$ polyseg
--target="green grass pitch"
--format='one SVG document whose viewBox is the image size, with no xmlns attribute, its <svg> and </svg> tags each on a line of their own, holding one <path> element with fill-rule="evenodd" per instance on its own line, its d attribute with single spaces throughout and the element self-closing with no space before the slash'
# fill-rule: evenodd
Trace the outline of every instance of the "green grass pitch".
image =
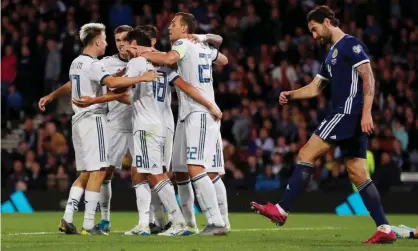
<svg viewBox="0 0 418 251">
<path fill-rule="evenodd" d="M 278 250 L 291 251 L 301 250 L 305 251 L 310 250 L 324 251 L 333 250 L 337 251 L 348 250 L 356 251 L 361 250 L 397 250 L 401 251 L 418 250 L 418 240 L 398 240 L 394 245 L 364 245 L 360 243 L 371 236 L 376 229 L 370 217 L 342 217 L 326 214 L 292 214 L 285 226 L 278 228 L 260 215 L 254 214 L 231 214 L 232 232 L 227 236 L 217 237 L 195 236 L 182 237 L 138 236 L 124 236 L 123 231 L 130 229 L 137 221 L 137 214 L 133 212 L 125 213 L 112 213 L 111 217 L 112 223 L 112 233 L 108 236 L 68 236 L 58 233 L 57 228 L 62 213 L 51 212 L 49 213 L 19 214 L 2 214 L 1 225 L 1 250 L 10 250 L 23 251 L 27 250 L 52 251 L 72 251 L 77 250 L 100 251 L 127 251 L 142 250 L 151 251 L 155 250 L 168 251 L 207 251 L 211 250 L 222 251 Z M 418 215 L 389 215 L 389 219 L 392 224 L 408 224 L 414 226 L 418 224 Z M 77 227 L 81 227 L 83 214 L 78 212 L 75 222 Z M 198 220 L 199 224 L 204 224 L 205 220 L 200 213 Z"/>
</svg>

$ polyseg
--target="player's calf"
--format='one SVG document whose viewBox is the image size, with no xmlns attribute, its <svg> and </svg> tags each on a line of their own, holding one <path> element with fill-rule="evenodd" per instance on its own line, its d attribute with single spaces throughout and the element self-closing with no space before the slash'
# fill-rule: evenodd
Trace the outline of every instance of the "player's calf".
<svg viewBox="0 0 418 251">
<path fill-rule="evenodd" d="M 313 171 L 313 164 L 316 158 L 330 149 L 330 145 L 325 141 L 314 134 L 298 153 L 298 161 L 287 186 L 284 194 L 281 200 L 275 205 L 268 203 L 265 205 L 259 204 L 255 202 L 251 202 L 251 205 L 256 211 L 272 220 L 276 224 L 280 226 L 285 223 L 289 212 L 293 206 L 296 199 L 301 195 L 311 178 Z"/>
<path fill-rule="evenodd" d="M 152 185 L 154 193 L 157 193 L 168 213 L 173 221 L 172 227 L 158 235 L 178 236 L 179 235 L 188 235 L 191 233 L 187 229 L 185 220 L 176 200 L 174 188 L 171 182 L 165 174 L 158 174 L 156 175 L 149 175 L 148 180 Z"/>
<path fill-rule="evenodd" d="M 97 228 L 104 232 L 109 233 L 111 225 L 110 224 L 110 204 L 112 193 L 111 182 L 114 172 L 115 168 L 114 166 L 110 166 L 110 167 L 106 169 L 106 175 L 103 182 L 102 183 L 100 191 L 100 195 L 99 202 L 101 214 L 101 222 L 95 225 L 95 228 Z"/>
<path fill-rule="evenodd" d="M 178 191 L 179 196 L 180 206 L 189 229 L 191 231 L 195 234 L 199 233 L 199 230 L 197 226 L 196 221 L 194 210 L 194 203 L 195 197 L 189 174 L 184 172 L 176 172 L 175 174 Z"/>
<path fill-rule="evenodd" d="M 350 178 L 355 185 L 356 185 L 366 207 L 374 221 L 377 227 L 377 230 L 373 236 L 363 243 L 369 244 L 382 243 L 392 243 L 396 240 L 396 236 L 390 227 L 385 215 L 380 199 L 380 195 L 377 189 L 371 179 L 370 179 L 366 170 L 366 160 L 362 158 L 355 157 L 345 158 L 345 161 Z"/>
<path fill-rule="evenodd" d="M 138 235 L 150 235 L 149 222 L 149 215 L 151 199 L 151 189 L 149 183 L 147 179 L 147 175 L 143 174 L 137 172 L 135 167 L 135 172 L 132 172 L 132 182 L 133 182 L 136 195 L 137 209 L 138 209 L 139 217 L 138 225 L 131 230 L 125 233 L 125 235 L 129 235 L 133 234 Z M 131 168 L 134 169 L 134 167 Z"/>
<path fill-rule="evenodd" d="M 219 173 L 209 172 L 208 171 L 208 175 L 212 181 L 214 185 L 216 193 L 217 200 L 221 215 L 223 220 L 226 225 L 227 229 L 230 230 L 230 225 L 228 213 L 228 205 L 226 189 L 224 184 Z"/>
<path fill-rule="evenodd" d="M 106 175 L 106 169 L 103 169 L 95 171 L 91 171 L 89 175 L 89 180 L 86 187 L 85 196 L 85 211 L 83 227 L 84 230 L 90 230 L 94 228 L 94 219 L 97 206 L 100 196 L 100 191 L 101 185 Z"/>
<path fill-rule="evenodd" d="M 81 172 L 78 178 L 74 182 L 70 190 L 68 199 L 63 218 L 60 223 L 59 230 L 68 234 L 73 234 L 78 232 L 73 224 L 73 219 L 74 213 L 78 211 L 78 207 L 81 197 L 83 194 L 89 178 L 89 172 Z"/>
<path fill-rule="evenodd" d="M 211 180 L 205 171 L 204 166 L 194 165 L 188 165 L 189 174 L 192 178 L 192 184 L 195 189 L 197 199 L 202 210 L 202 211 L 210 224 L 214 224 L 215 226 L 224 227 L 227 232 L 223 219 L 220 212 L 217 200 L 215 188 Z"/>
</svg>

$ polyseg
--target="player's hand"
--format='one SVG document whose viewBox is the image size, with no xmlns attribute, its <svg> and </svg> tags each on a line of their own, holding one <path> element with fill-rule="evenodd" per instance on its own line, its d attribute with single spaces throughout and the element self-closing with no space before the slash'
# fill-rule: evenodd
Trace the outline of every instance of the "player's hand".
<svg viewBox="0 0 418 251">
<path fill-rule="evenodd" d="M 50 95 L 48 95 L 43 97 L 39 100 L 38 105 L 40 109 L 40 110 L 44 112 L 45 110 L 45 106 L 54 100 L 53 99 Z"/>
<path fill-rule="evenodd" d="M 112 77 L 121 77 L 125 75 L 126 71 L 126 67 L 124 68 L 118 72 L 113 74 L 112 73 Z"/>
<path fill-rule="evenodd" d="M 160 73 L 152 71 L 147 71 L 149 72 L 144 72 L 141 76 L 141 82 L 149 82 L 154 80 L 155 79 L 160 77 L 161 75 Z"/>
<path fill-rule="evenodd" d="M 284 91 L 280 93 L 279 99 L 279 103 L 282 105 L 283 105 L 287 104 L 291 95 L 291 91 Z"/>
<path fill-rule="evenodd" d="M 82 108 L 90 106 L 94 104 L 94 98 L 92 98 L 88 96 L 83 96 L 78 99 L 77 98 L 73 98 L 72 101 L 75 105 Z"/>
<path fill-rule="evenodd" d="M 210 114 L 212 115 L 215 120 L 216 121 L 220 121 L 218 120 L 222 119 L 222 113 L 218 106 L 216 104 L 212 104 L 211 108 L 210 109 Z"/>
<path fill-rule="evenodd" d="M 138 46 L 132 45 L 133 46 L 129 46 L 126 48 L 126 52 L 131 56 L 129 57 L 139 57 L 142 53 L 147 52 L 151 52 L 158 51 L 151 47 Z"/>
<path fill-rule="evenodd" d="M 374 129 L 374 125 L 372 117 L 370 113 L 363 115 L 361 120 L 361 124 L 362 132 L 367 133 L 369 135 L 373 133 Z"/>
</svg>

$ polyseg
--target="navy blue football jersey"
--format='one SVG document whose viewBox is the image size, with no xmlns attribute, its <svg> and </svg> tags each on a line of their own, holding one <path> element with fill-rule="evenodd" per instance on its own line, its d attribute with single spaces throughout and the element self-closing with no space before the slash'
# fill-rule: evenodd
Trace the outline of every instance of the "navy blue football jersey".
<svg viewBox="0 0 418 251">
<path fill-rule="evenodd" d="M 363 105 L 363 82 L 358 73 L 356 67 L 364 63 L 370 62 L 367 52 L 367 48 L 358 38 L 348 35 L 346 35 L 332 46 L 325 59 L 317 76 L 328 81 L 331 86 L 332 113 L 355 114 L 361 114 Z"/>
</svg>

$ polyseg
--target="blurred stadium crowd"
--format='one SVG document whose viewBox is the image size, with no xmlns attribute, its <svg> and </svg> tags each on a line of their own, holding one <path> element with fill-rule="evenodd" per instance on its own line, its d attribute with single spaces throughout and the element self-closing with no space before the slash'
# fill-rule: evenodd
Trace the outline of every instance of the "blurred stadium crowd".
<svg viewBox="0 0 418 251">
<path fill-rule="evenodd" d="M 287 184 L 297 152 L 321 121 L 329 108 L 328 89 L 317 99 L 293 103 L 281 108 L 277 101 L 280 91 L 298 88 L 310 82 L 319 70 L 322 59 L 327 49 L 313 41 L 306 24 L 306 13 L 317 4 L 326 4 L 335 10 L 345 32 L 362 39 L 369 49 L 376 80 L 376 93 L 373 111 L 376 132 L 369 139 L 368 167 L 380 191 L 384 192 L 400 184 L 400 172 L 418 171 L 418 122 L 417 109 L 418 79 L 416 71 L 418 64 L 418 1 L 382 0 L 335 0 L 331 1 L 309 0 L 228 0 L 146 1 L 52 0 L 4 0 L 1 4 L 2 12 L 1 51 L 2 139 L 19 126 L 23 128 L 20 140 L 13 149 L 2 148 L 1 168 L 3 188 L 26 190 L 58 189 L 66 192 L 76 176 L 71 136 L 71 114 L 69 97 L 51 104 L 42 116 L 37 108 L 37 100 L 67 81 L 70 62 L 83 50 L 77 31 L 86 22 L 103 22 L 107 27 L 109 47 L 106 54 L 116 53 L 112 33 L 114 28 L 123 24 L 133 25 L 152 24 L 159 28 L 160 38 L 157 48 L 164 51 L 170 50 L 167 31 L 170 22 L 177 11 L 192 12 L 199 23 L 199 33 L 215 33 L 224 37 L 222 52 L 229 57 L 229 64 L 224 67 L 215 66 L 213 70 L 216 92 L 216 100 L 223 112 L 222 130 L 226 169 L 225 182 L 229 189 L 277 189 Z M 309 189 L 335 190 L 351 188 L 344 165 L 340 162 L 339 149 L 335 150 L 315 162 L 315 172 Z M 130 170 L 122 170 L 116 176 L 112 187 L 130 187 Z M 173 103 L 173 112 L 178 109 Z"/>
</svg>

